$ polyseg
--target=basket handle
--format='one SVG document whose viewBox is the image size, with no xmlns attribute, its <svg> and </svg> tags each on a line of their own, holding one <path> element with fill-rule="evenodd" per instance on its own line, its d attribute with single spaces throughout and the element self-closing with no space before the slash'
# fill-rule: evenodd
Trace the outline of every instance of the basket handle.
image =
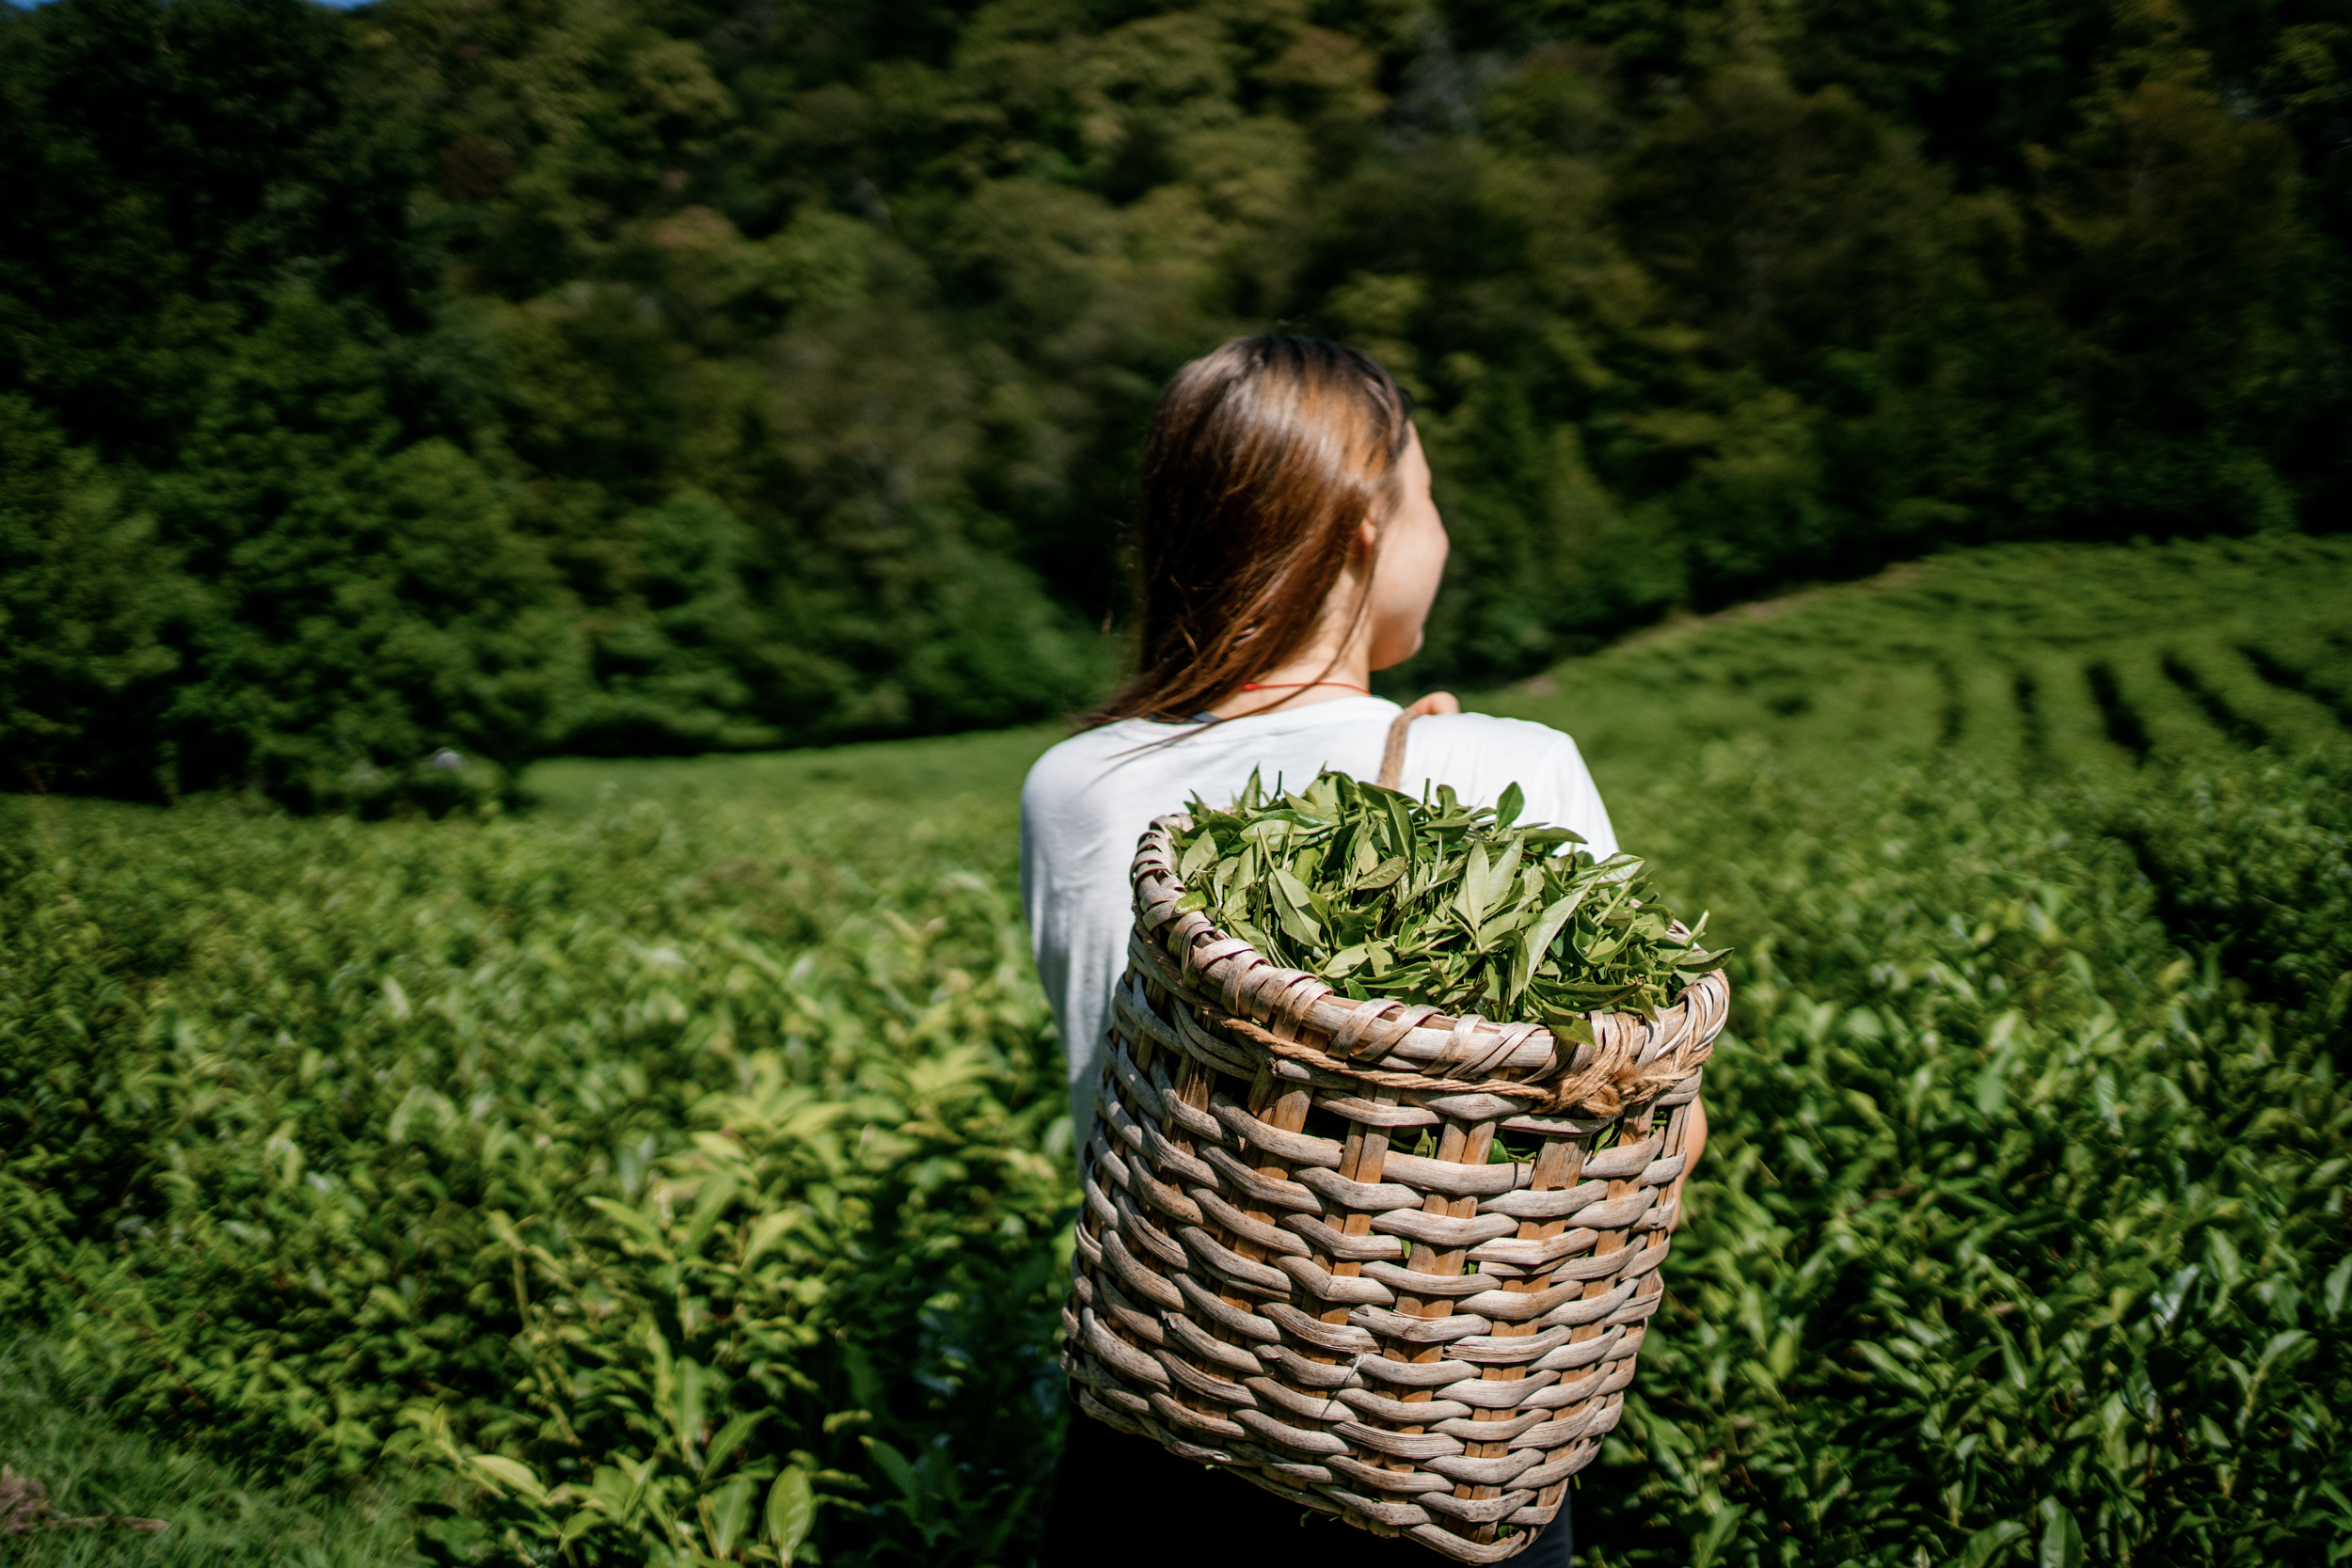
<svg viewBox="0 0 2352 1568">
<path fill-rule="evenodd" d="M 1381 787 L 1392 790 L 1400 787 L 1408 728 L 1419 715 L 1408 709 L 1400 713 L 1389 728 L 1381 764 L 1376 782 Z"/>
</svg>

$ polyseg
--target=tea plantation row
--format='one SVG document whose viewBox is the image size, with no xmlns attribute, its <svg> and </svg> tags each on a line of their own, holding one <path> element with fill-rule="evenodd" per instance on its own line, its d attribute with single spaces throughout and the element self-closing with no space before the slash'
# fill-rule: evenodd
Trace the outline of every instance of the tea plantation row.
<svg viewBox="0 0 2352 1568">
<path fill-rule="evenodd" d="M 37 1325 L 59 1389 L 293 1495 L 389 1486 L 429 1559 L 1009 1563 L 1027 1558 L 1060 1414 L 1052 1342 L 1072 1183 L 1052 1038 L 1011 907 L 1012 790 L 1045 733 L 761 757 L 548 768 L 535 814 L 469 823 L 296 821 L 202 801 L 167 813 L 46 799 L 0 804 L 0 1319 Z M 2352 1549 L 2352 1459 L 2344 1458 L 2352 1107 L 2343 1085 L 2352 976 L 2350 548 L 2295 538 L 2162 547 L 1987 552 L 1642 639 L 1492 701 L 1577 733 L 1631 843 L 1733 942 L 1738 1011 L 1708 1081 L 1718 1132 L 1668 1273 L 1674 1299 L 1618 1433 L 1574 1497 L 1582 1560 L 1606 1563 L 2323 1562 Z M 128 1544 L 44 1540 L 31 1560 L 201 1560 L 197 1531 Z M 70 1511 L 117 1510 L 94 1476 Z"/>
</svg>

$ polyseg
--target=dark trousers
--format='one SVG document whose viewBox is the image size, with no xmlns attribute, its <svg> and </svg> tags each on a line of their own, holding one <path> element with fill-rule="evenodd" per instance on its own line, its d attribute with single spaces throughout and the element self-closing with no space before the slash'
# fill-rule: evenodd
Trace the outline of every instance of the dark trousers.
<svg viewBox="0 0 2352 1568">
<path fill-rule="evenodd" d="M 1073 1411 L 1046 1517 L 1041 1568 L 1245 1568 L 1325 1561 L 1350 1568 L 1438 1568 L 1449 1560 L 1407 1538 L 1380 1538 L 1276 1497 L 1225 1471 L 1179 1459 L 1147 1438 L 1130 1435 Z M 1565 1504 L 1534 1544 L 1510 1561 L 1510 1568 L 1571 1568 L 1572 1532 Z"/>
</svg>

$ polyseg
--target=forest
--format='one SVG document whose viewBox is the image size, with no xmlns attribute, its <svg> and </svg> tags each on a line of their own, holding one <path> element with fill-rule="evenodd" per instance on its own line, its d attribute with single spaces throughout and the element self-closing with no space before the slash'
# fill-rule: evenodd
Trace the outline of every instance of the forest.
<svg viewBox="0 0 2352 1568">
<path fill-rule="evenodd" d="M 501 797 L 533 757 L 752 749 L 1005 725 L 1069 712 L 1103 689 L 1125 600 L 1122 537 L 1138 435 L 1166 375 L 1226 336 L 1272 327 L 1343 336 L 1383 357 L 1413 395 L 1457 547 L 1426 651 L 1398 679 L 1495 684 L 1655 620 L 1963 544 L 2334 530 L 2348 499 L 2347 245 L 2352 245 L 2352 25 L 2325 0 L 1392 0 L 1147 5 L 1116 0 L 390 0 L 337 12 L 293 0 L 60 0 L 0 16 L 0 673 L 7 787 L 157 800 L 229 787 L 300 809 L 445 808 Z"/>
</svg>

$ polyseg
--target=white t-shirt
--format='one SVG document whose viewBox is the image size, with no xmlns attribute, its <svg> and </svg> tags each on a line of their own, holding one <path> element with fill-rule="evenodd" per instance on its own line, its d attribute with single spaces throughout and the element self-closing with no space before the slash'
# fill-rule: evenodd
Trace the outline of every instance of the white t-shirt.
<svg viewBox="0 0 2352 1568">
<path fill-rule="evenodd" d="M 1075 1145 L 1082 1148 L 1089 1132 L 1112 993 L 1122 973 L 1132 919 L 1130 868 L 1138 839 L 1155 816 L 1183 809 L 1194 795 L 1219 806 L 1237 797 L 1255 769 L 1268 789 L 1303 787 L 1327 766 L 1368 781 L 1375 778 L 1397 704 L 1365 695 L 1210 724 L 1186 727 L 1133 719 L 1078 735 L 1054 747 L 1032 767 L 1022 793 L 1022 890 L 1041 979 L 1064 1037 Z M 1491 805 L 1515 782 L 1525 795 L 1518 821 L 1564 826 L 1581 835 L 1598 859 L 1617 850 L 1607 811 L 1572 738 L 1538 723 L 1467 713 L 1419 718 L 1408 729 L 1400 787 L 1418 798 L 1425 784 L 1450 784 L 1466 805 Z"/>
</svg>

